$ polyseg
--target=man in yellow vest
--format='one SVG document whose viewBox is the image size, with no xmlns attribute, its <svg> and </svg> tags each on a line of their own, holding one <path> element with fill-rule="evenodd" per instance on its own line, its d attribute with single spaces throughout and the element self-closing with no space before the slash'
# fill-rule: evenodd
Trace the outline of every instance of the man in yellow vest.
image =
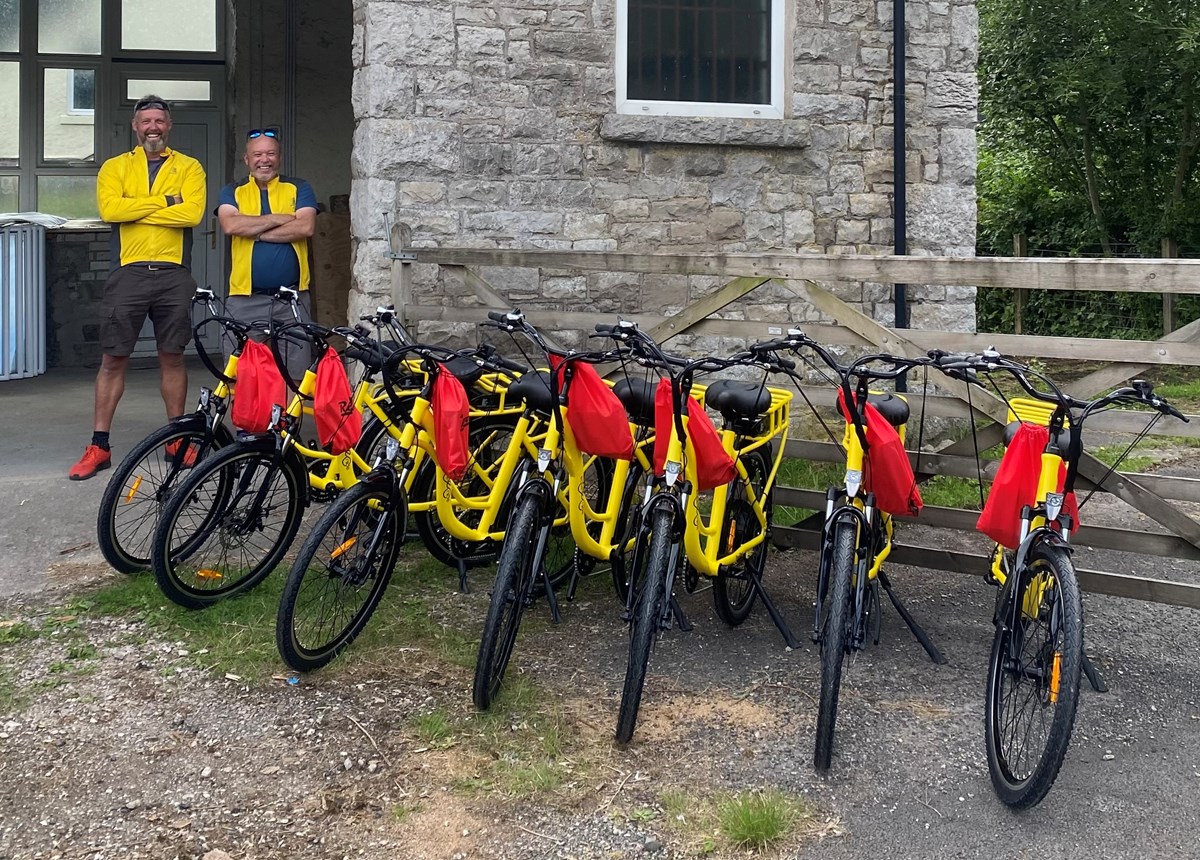
<svg viewBox="0 0 1200 860">
<path fill-rule="evenodd" d="M 193 228 L 202 221 L 206 207 L 206 177 L 198 160 L 168 148 L 167 141 L 172 125 L 169 105 L 158 96 L 147 95 L 135 104 L 132 126 L 139 146 L 104 162 L 97 176 L 97 198 L 100 217 L 111 225 L 112 270 L 105 284 L 101 310 L 101 365 L 96 381 L 93 436 L 82 457 L 69 471 L 70 480 L 85 480 L 111 465 L 109 437 L 114 414 L 123 393 L 129 360 L 147 315 L 153 323 L 161 374 L 161 392 L 168 418 L 183 416 L 186 407 L 187 379 L 183 353 L 192 336 L 191 301 L 197 286 L 190 272 Z"/>
<path fill-rule="evenodd" d="M 225 186 L 220 193 L 216 213 L 223 232 L 231 238 L 231 270 L 227 308 L 232 316 L 247 321 L 273 319 L 284 323 L 294 321 L 290 306 L 272 300 L 281 286 L 300 291 L 300 319 L 311 320 L 310 280 L 308 239 L 314 234 L 317 211 L 316 199 L 309 182 L 280 175 L 280 144 L 278 128 L 252 129 L 248 134 L 243 159 L 249 173 L 248 179 Z M 280 345 L 284 351 L 289 374 L 298 381 L 308 363 L 309 350 L 285 343 Z"/>
</svg>

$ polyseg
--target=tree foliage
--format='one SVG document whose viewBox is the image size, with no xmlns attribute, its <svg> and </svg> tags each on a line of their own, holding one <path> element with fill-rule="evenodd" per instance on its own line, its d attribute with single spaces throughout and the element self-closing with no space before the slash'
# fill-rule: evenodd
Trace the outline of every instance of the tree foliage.
<svg viewBox="0 0 1200 860">
<path fill-rule="evenodd" d="M 1072 253 L 1113 253 L 1130 244 L 1148 256 L 1157 254 L 1163 237 L 1175 238 L 1182 245 L 1200 247 L 1200 212 L 1195 184 L 1200 77 L 1200 13 L 1191 0 L 979 0 L 981 41 L 980 252 L 1007 254 L 1014 231 L 1028 234 L 1032 245 Z"/>
</svg>

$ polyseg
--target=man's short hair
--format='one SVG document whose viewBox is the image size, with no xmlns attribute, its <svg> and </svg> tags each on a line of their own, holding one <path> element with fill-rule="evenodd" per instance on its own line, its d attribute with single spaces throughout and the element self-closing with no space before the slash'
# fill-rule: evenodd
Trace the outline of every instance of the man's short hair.
<svg viewBox="0 0 1200 860">
<path fill-rule="evenodd" d="M 161 110 L 170 115 L 170 106 L 166 100 L 154 94 L 148 94 L 139 99 L 134 106 L 134 115 L 143 110 L 150 109 Z"/>
</svg>

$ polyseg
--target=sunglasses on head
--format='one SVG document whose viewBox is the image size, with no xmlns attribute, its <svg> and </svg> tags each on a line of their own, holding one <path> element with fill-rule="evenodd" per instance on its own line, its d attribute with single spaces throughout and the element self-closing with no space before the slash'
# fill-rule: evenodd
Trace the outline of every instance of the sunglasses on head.
<svg viewBox="0 0 1200 860">
<path fill-rule="evenodd" d="M 247 139 L 255 139 L 263 136 L 278 140 L 280 136 L 279 129 L 275 127 L 269 127 L 262 129 L 252 129 L 247 134 Z"/>
<path fill-rule="evenodd" d="M 156 98 L 141 99 L 135 104 L 134 109 L 135 113 L 148 109 L 160 110 L 169 113 L 170 109 L 168 105 L 164 100 Z"/>
</svg>

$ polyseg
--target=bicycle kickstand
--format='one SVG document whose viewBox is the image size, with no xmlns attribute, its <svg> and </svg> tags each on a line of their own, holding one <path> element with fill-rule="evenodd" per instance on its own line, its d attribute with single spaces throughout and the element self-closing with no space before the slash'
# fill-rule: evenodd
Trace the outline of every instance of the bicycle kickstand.
<svg viewBox="0 0 1200 860">
<path fill-rule="evenodd" d="M 553 587 L 548 576 L 543 572 L 539 574 L 542 580 L 546 597 L 551 613 L 553 624 L 560 624 L 561 618 L 558 601 Z"/>
<path fill-rule="evenodd" d="M 918 623 L 904 606 L 892 589 L 890 582 L 882 568 L 878 574 L 878 578 L 892 603 L 895 608 L 913 635 L 926 651 L 932 662 L 939 664 L 946 664 L 947 660 Z"/>
<path fill-rule="evenodd" d="M 671 594 L 670 601 L 670 608 L 679 629 L 684 632 L 689 632 L 693 630 L 693 626 L 686 616 L 681 606 L 675 596 Z"/>
<path fill-rule="evenodd" d="M 456 558 L 459 582 L 459 592 L 464 594 L 468 592 L 468 583 L 467 566 L 466 561 L 462 558 Z"/>
<path fill-rule="evenodd" d="M 1104 693 L 1108 692 L 1108 687 L 1095 665 L 1084 650 L 1082 657 L 1082 669 L 1095 692 Z"/>
<path fill-rule="evenodd" d="M 786 647 L 792 650 L 798 650 L 801 646 L 794 636 L 789 626 L 763 586 L 758 572 L 750 569 L 750 565 L 747 565 L 747 572 L 753 586 L 769 615 L 784 639 Z"/>
</svg>

